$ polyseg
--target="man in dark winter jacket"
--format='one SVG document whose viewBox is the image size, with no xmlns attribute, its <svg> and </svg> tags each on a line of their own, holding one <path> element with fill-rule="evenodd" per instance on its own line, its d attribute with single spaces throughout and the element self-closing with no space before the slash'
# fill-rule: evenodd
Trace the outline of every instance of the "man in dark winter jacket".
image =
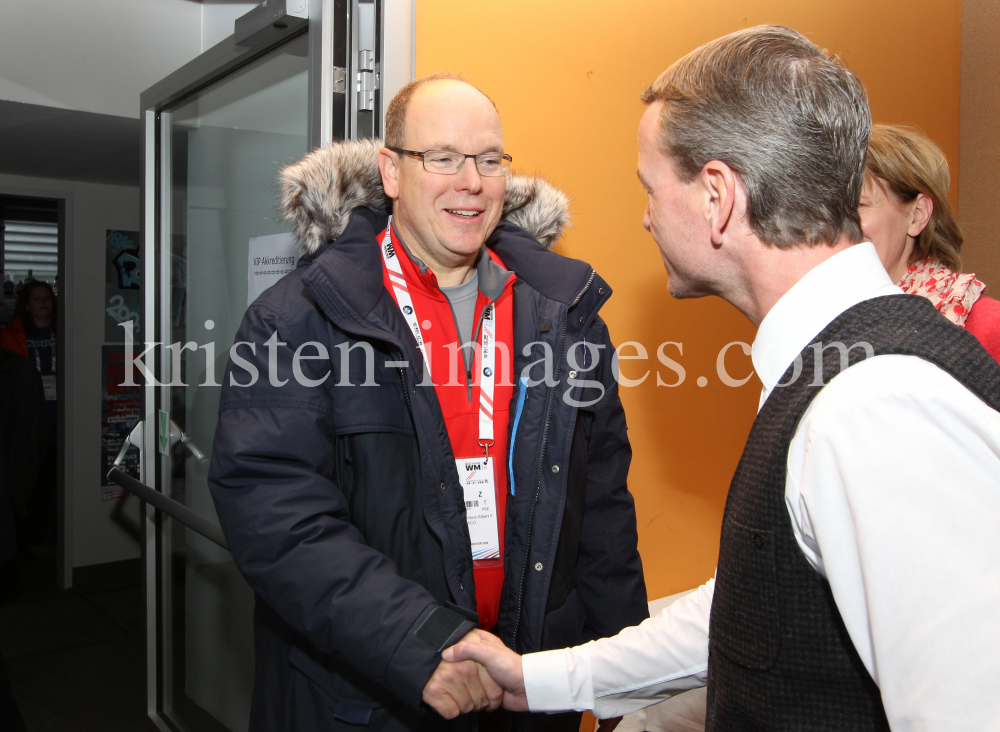
<svg viewBox="0 0 1000 732">
<path fill-rule="evenodd" d="M 444 663 L 440 652 L 481 626 L 521 652 L 553 648 L 614 634 L 648 616 L 632 499 L 625 485 L 631 453 L 612 365 L 613 345 L 598 312 L 611 290 L 589 265 L 550 252 L 566 220 L 566 198 L 542 181 L 509 176 L 499 117 L 489 98 L 456 77 L 444 74 L 413 82 L 396 95 L 387 112 L 386 148 L 375 141 L 337 143 L 312 153 L 282 173 L 283 214 L 294 222 L 304 252 L 297 269 L 257 299 L 245 315 L 225 378 L 210 477 L 211 489 L 233 556 L 257 596 L 252 730 L 474 728 L 577 729 L 580 715 L 465 714 L 499 705 L 499 690 L 475 663 Z"/>
</svg>

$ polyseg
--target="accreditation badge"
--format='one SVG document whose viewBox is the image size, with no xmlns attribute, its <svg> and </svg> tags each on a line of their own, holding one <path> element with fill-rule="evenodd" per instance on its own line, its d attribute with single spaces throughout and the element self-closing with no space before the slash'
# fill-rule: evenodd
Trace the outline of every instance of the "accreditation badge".
<svg viewBox="0 0 1000 732">
<path fill-rule="evenodd" d="M 471 542 L 473 560 L 500 558 L 497 508 L 493 457 L 456 459 L 457 471 L 463 488 L 468 526 Z"/>
<path fill-rule="evenodd" d="M 44 392 L 44 399 L 47 401 L 53 401 L 57 399 L 57 393 L 56 376 L 52 374 L 48 374 L 46 375 L 42 375 L 43 388 Z"/>
</svg>

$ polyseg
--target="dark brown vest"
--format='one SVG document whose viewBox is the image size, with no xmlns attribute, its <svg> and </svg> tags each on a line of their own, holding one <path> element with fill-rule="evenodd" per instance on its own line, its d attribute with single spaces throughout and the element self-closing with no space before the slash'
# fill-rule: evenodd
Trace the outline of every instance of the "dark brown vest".
<svg viewBox="0 0 1000 732">
<path fill-rule="evenodd" d="M 843 369 L 839 350 L 831 346 L 822 351 L 822 379 L 817 382 L 814 369 L 818 349 L 810 345 L 803 350 L 800 376 L 794 380 L 791 366 L 758 413 L 730 488 L 723 521 L 718 570 L 711 614 L 707 732 L 889 730 L 878 688 L 860 660 L 846 630 L 826 580 L 808 562 L 796 542 L 784 498 L 789 443 L 804 411 L 826 383 Z M 875 355 L 899 354 L 919 356 L 947 371 L 992 407 L 1000 410 L 1000 368 L 973 336 L 946 320 L 922 296 L 896 295 L 865 301 L 840 314 L 814 341 L 820 345 L 870 343 Z M 848 366 L 867 357 L 859 345 L 848 352 Z"/>
</svg>

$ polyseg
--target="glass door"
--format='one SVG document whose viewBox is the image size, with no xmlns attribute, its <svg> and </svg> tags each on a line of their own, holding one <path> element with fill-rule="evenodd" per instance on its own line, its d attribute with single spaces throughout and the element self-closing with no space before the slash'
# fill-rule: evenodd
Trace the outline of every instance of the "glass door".
<svg viewBox="0 0 1000 732">
<path fill-rule="evenodd" d="M 280 166 L 296 161 L 308 151 L 309 64 L 307 35 L 301 35 L 159 113 L 161 167 L 159 340 L 169 344 L 169 357 L 162 360 L 158 405 L 159 435 L 168 434 L 161 452 L 157 489 L 204 516 L 217 521 L 207 484 L 208 464 L 216 424 L 222 375 L 233 339 L 248 304 L 248 258 L 251 242 L 262 241 L 294 252 L 289 226 L 276 218 L 275 184 Z M 254 664 L 252 626 L 254 598 L 227 551 L 174 520 L 160 532 L 162 708 L 180 727 L 243 730 L 248 727 Z"/>
<path fill-rule="evenodd" d="M 144 92 L 143 227 L 144 286 L 143 331 L 152 347 L 143 360 L 156 381 L 146 381 L 143 428 L 132 434 L 133 445 L 141 443 L 141 483 L 129 488 L 145 500 L 143 517 L 147 610 L 147 685 L 149 718 L 158 729 L 197 732 L 243 731 L 248 728 L 254 669 L 252 622 L 254 597 L 224 545 L 207 482 L 224 368 L 245 310 L 274 274 L 254 261 L 278 255 L 292 266 L 299 253 L 289 225 L 277 218 L 278 170 L 315 147 L 337 139 L 380 135 L 387 99 L 412 77 L 412 4 L 407 0 L 270 0 L 236 22 L 234 35 Z"/>
</svg>

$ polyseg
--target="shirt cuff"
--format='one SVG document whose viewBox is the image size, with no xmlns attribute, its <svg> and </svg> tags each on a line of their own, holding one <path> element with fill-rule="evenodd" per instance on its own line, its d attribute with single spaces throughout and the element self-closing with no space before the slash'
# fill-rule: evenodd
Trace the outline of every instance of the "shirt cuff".
<svg viewBox="0 0 1000 732">
<path fill-rule="evenodd" d="M 522 656 L 522 669 L 528 706 L 531 712 L 585 711 L 593 708 L 594 700 L 590 658 L 590 644 L 578 647 L 528 654 Z"/>
</svg>

